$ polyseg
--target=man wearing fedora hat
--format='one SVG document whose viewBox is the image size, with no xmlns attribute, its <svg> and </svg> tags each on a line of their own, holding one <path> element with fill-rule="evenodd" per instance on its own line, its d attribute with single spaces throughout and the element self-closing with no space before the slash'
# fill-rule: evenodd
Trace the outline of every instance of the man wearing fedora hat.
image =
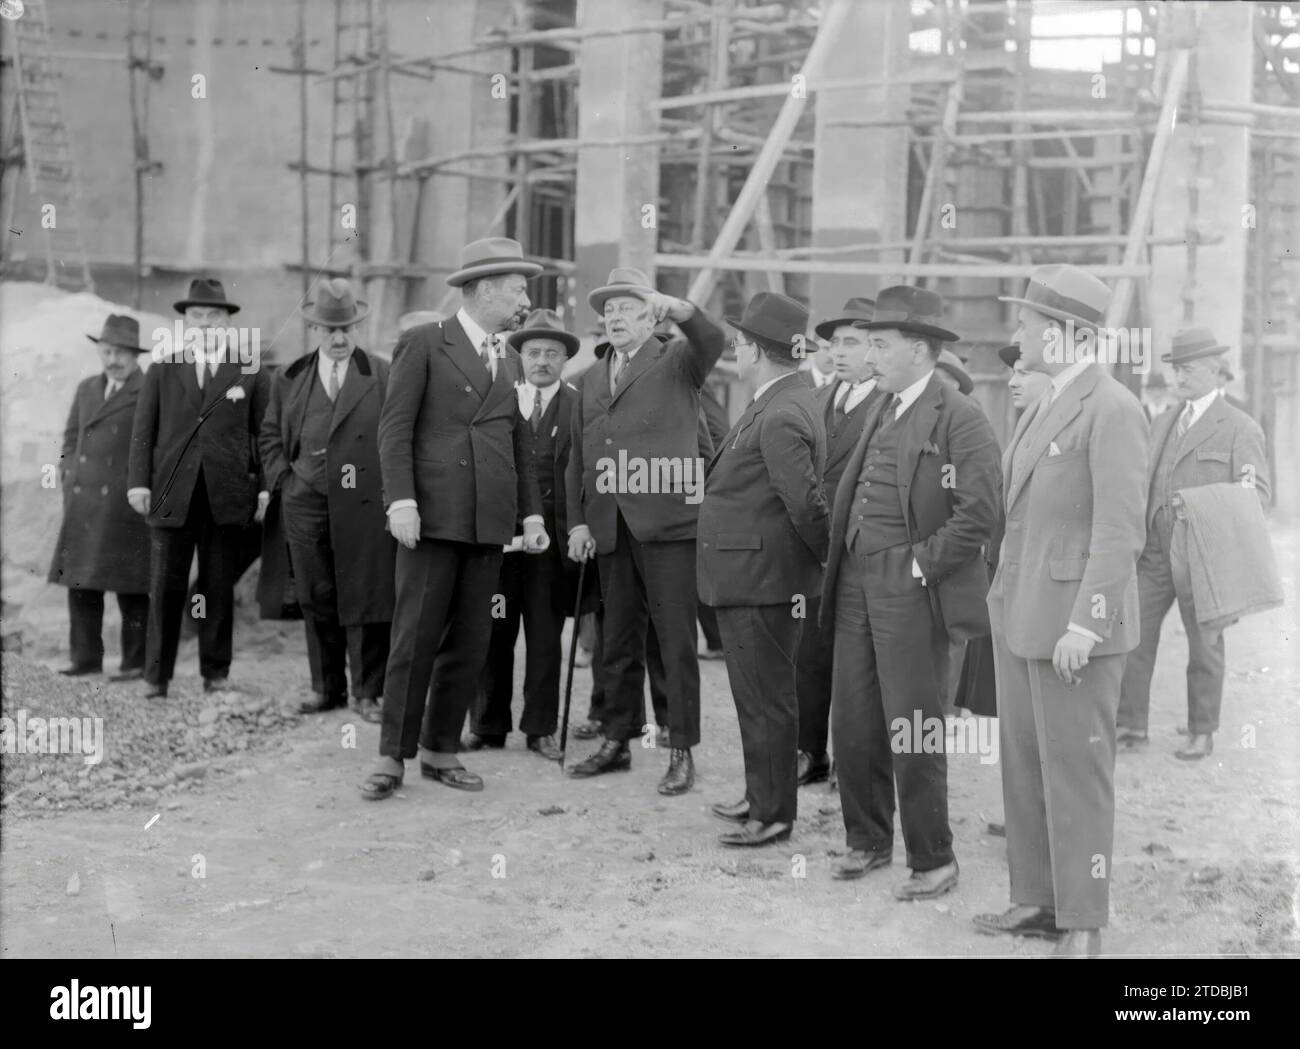
<svg viewBox="0 0 1300 1049">
<path fill-rule="evenodd" d="M 821 321 L 813 329 L 818 341 L 828 346 L 832 380 L 816 389 L 816 402 L 827 436 L 827 452 L 822 488 L 829 506 L 875 401 L 883 397 L 868 359 L 868 333 L 854 324 L 872 319 L 875 303 L 868 297 L 851 297 L 837 316 Z M 820 624 L 820 587 L 810 596 L 797 659 L 797 683 L 799 726 L 798 782 L 800 786 L 829 780 L 831 764 L 828 748 L 832 688 L 833 630 Z"/>
<path fill-rule="evenodd" d="M 631 767 L 628 740 L 636 736 L 644 707 L 645 652 L 648 619 L 660 644 L 668 682 L 670 765 L 657 790 L 667 796 L 687 792 L 695 782 L 691 748 L 698 744 L 700 722 L 695 539 L 699 504 L 687 487 L 687 468 L 698 492 L 700 450 L 708 435 L 698 393 L 725 348 L 722 332 L 692 303 L 659 294 L 638 269 L 616 268 L 606 284 L 587 295 L 592 308 L 603 317 L 612 352 L 583 376 L 567 477 L 569 554 L 576 561 L 597 554 L 604 607 L 603 627 L 604 741 L 598 752 L 572 769 L 574 776 L 592 776 Z M 655 325 L 666 318 L 677 324 L 686 338 L 665 344 L 654 336 Z M 631 482 L 637 466 L 656 474 L 648 492 Z M 681 469 L 675 482 L 656 468 L 673 462 Z M 617 464 L 627 464 L 628 476 L 622 478 Z"/>
<path fill-rule="evenodd" d="M 897 723 L 941 726 L 949 689 L 948 654 L 950 640 L 968 640 L 989 630 L 984 602 L 988 581 L 983 551 L 997 525 L 998 447 L 991 426 L 978 406 L 940 380 L 934 373 L 943 343 L 959 338 L 939 325 L 943 301 L 933 291 L 898 285 L 880 291 L 871 320 L 856 322 L 869 336 L 868 360 L 886 397 L 876 403 L 836 491 L 821 615 L 834 625 L 832 729 L 849 854 L 835 863 L 833 877 L 853 880 L 892 862 L 895 784 L 910 877 L 893 890 L 898 900 L 930 899 L 953 890 L 959 877 L 947 812 L 946 758 L 913 736 L 911 745 L 898 746 Z"/>
<path fill-rule="evenodd" d="M 976 915 L 975 926 L 986 932 L 1060 939 L 1058 952 L 1083 956 L 1100 951 L 1100 928 L 1107 924 L 1114 817 L 1115 720 L 1125 656 L 1139 640 L 1136 561 L 1144 539 L 1142 509 L 1148 447 L 1146 418 L 1136 398 L 1088 356 L 1060 350 L 1067 329 L 1097 334 L 1111 297 L 1106 285 L 1088 272 L 1063 264 L 1035 270 L 1022 297 L 1004 299 L 1018 305 L 1016 341 L 1025 366 L 1050 376 L 1049 390 L 1022 415 L 1003 458 L 1006 529 L 987 605 L 993 629 L 1011 907 L 1003 913 Z"/>
<path fill-rule="evenodd" d="M 259 439 L 269 491 L 280 493 L 282 518 L 307 637 L 313 696 L 299 707 L 300 713 L 318 713 L 348 703 L 347 663 L 351 664 L 352 698 L 363 720 L 379 722 L 394 600 L 395 540 L 386 532 L 377 437 L 379 420 L 388 389 L 389 364 L 357 346 L 358 326 L 368 312 L 367 302 L 356 299 L 348 280 L 326 280 L 301 310 L 316 348 L 277 374 Z"/>
<path fill-rule="evenodd" d="M 419 756 L 421 775 L 458 790 L 482 790 L 482 778 L 464 768 L 458 755 L 465 718 L 476 696 L 490 641 L 493 601 L 499 581 L 503 547 L 511 543 L 520 516 L 527 551 L 536 555 L 548 545 L 533 459 L 528 453 L 527 425 L 518 412 L 515 384 L 523 377 L 518 355 L 504 340 L 512 320 L 529 305 L 526 282 L 543 268 L 524 257 L 520 243 L 507 238 L 486 238 L 462 248 L 459 268 L 446 278 L 449 285 L 461 291 L 462 305 L 452 319 L 410 328 L 399 338 L 378 429 L 379 455 L 389 528 L 399 544 L 396 556 L 396 600 L 385 680 L 379 764 L 360 788 L 366 800 L 387 799 L 402 784 L 405 760 Z"/>
<path fill-rule="evenodd" d="M 699 597 L 716 610 L 731 689 L 740 724 L 746 783 L 745 796 L 735 804 L 713 806 L 715 815 L 741 825 L 720 837 L 722 845 L 761 846 L 788 839 L 796 816 L 799 713 L 796 692 L 796 663 L 802 619 L 791 612 L 795 602 L 817 591 L 828 544 L 827 510 L 821 484 L 826 452 L 825 432 L 813 393 L 796 375 L 809 313 L 802 305 L 784 296 L 765 292 L 754 296 L 739 318 L 726 319 L 739 333 L 734 345 L 740 377 L 756 383 L 755 395 L 712 459 L 700 511 L 698 539 Z"/>
<path fill-rule="evenodd" d="M 109 315 L 99 336 L 87 335 L 98 347 L 103 371 L 80 382 L 74 396 L 63 438 L 60 481 L 63 492 L 63 518 L 47 580 L 67 587 L 71 663 L 60 673 L 76 676 L 101 673 L 104 653 L 102 630 L 105 591 L 115 593 L 121 617 L 121 661 L 117 681 L 140 678 L 144 670 L 148 605 L 150 542 L 149 529 L 127 503 L 127 471 L 133 415 L 144 379 L 137 357 L 148 350 L 140 344 L 138 320 L 124 315 Z"/>
<path fill-rule="evenodd" d="M 1137 565 L 1141 636 L 1124 669 L 1117 720 L 1121 749 L 1134 749 L 1146 744 L 1151 683 L 1162 623 L 1172 603 L 1177 602 L 1188 641 L 1187 694 L 1189 739 L 1175 753 L 1185 761 L 1204 758 L 1213 751 L 1213 734 L 1218 728 L 1225 669 L 1223 628 L 1207 629 L 1199 624 L 1187 557 L 1175 555 L 1180 491 L 1204 485 L 1250 483 L 1266 509 L 1269 490 L 1263 432 L 1255 421 L 1225 400 L 1218 389 L 1222 363 L 1229 349 L 1206 328 L 1187 328 L 1174 335 L 1170 352 L 1161 360 L 1172 365 L 1177 402 L 1153 421 L 1146 519 L 1146 543 Z"/>
<path fill-rule="evenodd" d="M 187 297 L 174 304 L 200 343 L 196 353 L 187 333 L 184 352 L 179 349 L 155 362 L 146 374 L 133 421 L 128 500 L 151 525 L 150 614 L 145 675 L 149 697 L 165 698 L 174 669 L 188 588 L 190 566 L 197 549 L 203 616 L 198 618 L 200 669 L 206 692 L 226 687 L 232 656 L 234 588 L 246 526 L 263 518 L 268 502 L 257 447 L 258 434 L 269 398 L 269 378 L 260 367 L 246 374 L 230 341 L 229 318 L 241 308 L 227 299 L 222 282 L 209 278 L 194 278 Z"/>
<path fill-rule="evenodd" d="M 526 663 L 523 686 L 524 705 L 519 724 L 529 750 L 547 760 L 559 760 L 561 754 L 554 737 L 558 723 L 562 651 L 561 637 L 566 616 L 572 614 L 576 597 L 576 569 L 558 538 L 546 551 L 533 557 L 523 552 L 507 552 L 502 563 L 499 591 L 505 606 L 492 620 L 491 637 L 480 693 L 473 710 L 467 748 L 502 747 L 513 726 L 511 705 L 514 683 L 514 652 L 521 622 L 526 636 Z M 552 310 L 538 309 L 528 316 L 522 329 L 512 332 L 505 341 L 520 354 L 525 379 L 515 387 L 520 415 L 527 421 L 526 446 L 536 472 L 547 535 L 567 537 L 565 476 L 572 436 L 572 418 L 578 391 L 560 378 L 565 365 L 578 351 L 580 343 Z"/>
</svg>

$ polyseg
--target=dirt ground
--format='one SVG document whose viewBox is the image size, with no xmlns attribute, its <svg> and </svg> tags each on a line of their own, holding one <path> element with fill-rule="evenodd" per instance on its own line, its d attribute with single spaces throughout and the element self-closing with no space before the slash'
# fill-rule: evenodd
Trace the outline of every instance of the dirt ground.
<svg viewBox="0 0 1300 1049">
<path fill-rule="evenodd" d="M 631 773 L 569 781 L 512 737 L 507 751 L 466 756 L 466 764 L 486 779 L 485 792 L 467 795 L 421 779 L 414 762 L 397 798 L 378 804 L 362 802 L 356 789 L 376 754 L 378 729 L 342 711 L 304 720 L 257 752 L 219 759 L 189 791 L 140 794 L 101 811 L 7 806 L 0 845 L 0 953 L 3 957 L 684 956 L 974 956 L 1046 954 L 1043 943 L 988 938 L 971 929 L 970 915 L 1007 905 L 1004 841 L 985 832 L 1002 811 L 999 767 L 968 754 L 949 757 L 951 812 L 962 881 L 940 901 L 900 905 L 888 892 L 906 873 L 900 832 L 893 867 L 851 884 L 831 881 L 828 865 L 844 843 L 838 798 L 821 785 L 800 791 L 800 819 L 790 843 L 754 852 L 723 849 L 708 804 L 736 799 L 742 790 L 739 738 L 723 665 L 704 663 L 703 744 L 696 752 L 698 783 L 693 793 L 669 800 L 654 792 L 667 754 L 638 748 Z M 1171 756 L 1184 715 L 1183 684 L 1186 644 L 1176 615 L 1166 622 L 1152 706 L 1152 742 L 1145 753 L 1120 757 L 1111 926 L 1103 949 L 1121 955 L 1298 954 L 1300 917 L 1297 771 L 1300 683 L 1297 671 L 1296 571 L 1300 529 L 1278 527 L 1274 543 L 1289 592 L 1285 608 L 1248 619 L 1228 632 L 1229 674 L 1221 728 L 1212 760 L 1188 765 Z M 232 677 L 242 688 L 296 703 L 307 683 L 300 624 L 240 621 Z M 23 590 L 24 657 L 59 666 L 65 624 L 61 589 L 20 584 L 11 563 L 5 591 Z M 195 643 L 183 647 L 173 693 L 198 692 Z M 133 688 L 94 680 L 107 704 L 142 705 Z M 591 676 L 577 672 L 574 715 L 584 714 Z M 593 744 L 574 741 L 570 758 L 585 756 Z"/>
</svg>

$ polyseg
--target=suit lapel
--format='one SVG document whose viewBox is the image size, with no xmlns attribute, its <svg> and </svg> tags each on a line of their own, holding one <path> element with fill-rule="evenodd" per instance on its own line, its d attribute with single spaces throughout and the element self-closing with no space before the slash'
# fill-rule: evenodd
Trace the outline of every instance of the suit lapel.
<svg viewBox="0 0 1300 1049">
<path fill-rule="evenodd" d="M 492 386 L 492 380 L 476 348 L 471 345 L 468 337 L 459 323 L 454 317 L 450 320 L 442 322 L 443 348 L 454 365 L 461 371 L 481 397 L 487 397 Z M 502 370 L 499 366 L 497 371 L 498 377 Z"/>
<path fill-rule="evenodd" d="M 133 407 L 135 398 L 143 381 L 143 373 L 137 368 L 125 381 L 115 394 L 107 401 L 103 399 L 103 392 L 107 387 L 107 379 L 99 386 L 100 401 L 90 416 L 90 421 L 94 421 Z"/>
<path fill-rule="evenodd" d="M 1178 415 L 1182 406 L 1168 409 L 1155 419 L 1152 425 L 1152 437 L 1151 446 L 1152 452 L 1149 462 L 1149 480 L 1153 482 L 1157 473 L 1160 459 L 1164 452 L 1165 444 L 1170 438 L 1175 428 Z"/>
<path fill-rule="evenodd" d="M 1215 400 L 1188 430 L 1176 451 L 1175 463 L 1180 461 L 1213 435 L 1227 419 L 1227 413 L 1222 398 L 1216 396 Z"/>
<path fill-rule="evenodd" d="M 165 366 L 176 370 L 183 390 L 197 411 L 203 407 L 203 391 L 199 389 L 196 371 L 196 363 L 191 360 L 186 360 L 178 354 L 177 359 L 160 362 L 154 366 L 159 367 Z"/>
<path fill-rule="evenodd" d="M 224 396 L 233 386 L 237 384 L 242 374 L 238 362 L 227 362 L 219 365 L 215 376 L 210 377 L 203 391 L 203 403 L 205 408 L 214 401 Z"/>
<path fill-rule="evenodd" d="M 898 489 L 904 520 L 910 520 L 908 502 L 911 482 L 918 464 L 922 447 L 933 431 L 938 414 L 942 408 L 942 396 L 938 386 L 939 380 L 933 376 L 904 418 L 899 436 L 898 467 L 898 478 L 910 482 L 907 489 L 900 483 Z"/>
<path fill-rule="evenodd" d="M 646 372 L 662 352 L 663 344 L 652 335 L 639 349 L 628 364 L 626 371 L 620 378 L 617 391 L 610 400 L 611 405 L 621 398 L 634 382 Z M 612 367 L 615 352 L 612 346 L 606 359 Z M 608 389 L 609 372 L 607 367 L 606 376 L 606 389 Z"/>
<path fill-rule="evenodd" d="M 358 363 L 358 356 L 363 353 L 359 348 L 354 350 L 349 362 L 350 366 L 346 379 L 340 388 L 337 401 L 334 407 L 329 432 L 331 437 L 340 424 L 357 405 L 370 391 L 377 381 L 372 370 L 363 371 Z"/>
<path fill-rule="evenodd" d="M 499 407 L 503 399 L 508 398 L 512 399 L 515 412 L 518 413 L 517 396 L 515 389 L 515 382 L 518 377 L 514 360 L 508 354 L 498 359 L 496 373 L 474 418 L 479 419 Z"/>
<path fill-rule="evenodd" d="M 1045 399 L 1051 394 L 1045 394 L 1035 418 L 1042 414 L 1041 424 L 1028 427 L 1020 436 L 1020 441 L 1026 442 L 1024 468 L 1013 478 L 1013 485 L 1008 495 L 1007 506 L 1009 510 L 1023 490 L 1026 482 L 1052 441 L 1082 409 L 1082 400 L 1095 388 L 1100 376 L 1098 366 L 1093 364 L 1069 383 L 1053 403 L 1048 404 Z"/>
</svg>

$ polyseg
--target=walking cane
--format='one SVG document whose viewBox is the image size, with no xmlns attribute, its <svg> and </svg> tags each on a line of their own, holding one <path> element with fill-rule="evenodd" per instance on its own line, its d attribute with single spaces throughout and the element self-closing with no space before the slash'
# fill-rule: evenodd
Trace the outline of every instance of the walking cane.
<svg viewBox="0 0 1300 1049">
<path fill-rule="evenodd" d="M 573 619 L 573 627 L 569 651 L 567 674 L 561 728 L 560 751 L 560 769 L 563 774 L 567 740 L 567 736 L 573 680 L 579 631 L 580 617 L 584 592 L 585 572 L 588 560 L 584 559 L 580 563 L 577 587 L 577 595 Z"/>
</svg>

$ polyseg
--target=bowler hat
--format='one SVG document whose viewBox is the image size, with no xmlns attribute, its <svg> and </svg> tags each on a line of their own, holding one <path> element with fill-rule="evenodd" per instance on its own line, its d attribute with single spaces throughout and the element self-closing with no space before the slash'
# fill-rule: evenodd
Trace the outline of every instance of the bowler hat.
<svg viewBox="0 0 1300 1049">
<path fill-rule="evenodd" d="M 330 328 L 343 328 L 355 324 L 368 314 L 368 303 L 355 298 L 350 283 L 344 278 L 334 278 L 322 283 L 315 300 L 305 303 L 301 310 L 303 318 L 310 323 Z"/>
<path fill-rule="evenodd" d="M 855 322 L 855 326 L 867 330 L 894 330 L 944 341 L 958 341 L 958 335 L 937 325 L 943 310 L 942 298 L 936 293 L 922 288 L 902 285 L 886 288 L 878 294 L 872 320 Z"/>
<path fill-rule="evenodd" d="M 725 317 L 727 323 L 748 335 L 776 344 L 790 351 L 792 357 L 796 345 L 802 345 L 802 339 L 807 329 L 809 311 L 800 303 L 786 296 L 769 292 L 760 292 L 749 301 L 740 317 L 729 316 Z"/>
<path fill-rule="evenodd" d="M 470 281 L 491 276 L 516 273 L 530 278 L 541 273 L 544 268 L 539 264 L 524 258 L 521 243 L 510 238 L 494 237 L 474 241 L 461 249 L 458 269 L 445 278 L 448 285 L 459 288 Z"/>
<path fill-rule="evenodd" d="M 1208 328 L 1199 327 L 1181 329 L 1173 337 L 1170 353 L 1162 355 L 1161 360 L 1166 363 L 1181 363 L 1205 357 L 1226 353 L 1231 348 L 1226 345 L 1220 344 Z"/>
<path fill-rule="evenodd" d="M 819 338 L 830 340 L 836 328 L 852 324 L 857 321 L 870 321 L 873 316 L 875 301 L 865 297 L 855 297 L 847 300 L 839 316 L 825 320 L 814 327 L 814 331 Z"/>
<path fill-rule="evenodd" d="M 132 351 L 136 353 L 149 352 L 148 348 L 140 346 L 139 323 L 135 318 L 123 315 L 109 315 L 105 321 L 100 336 L 87 335 L 88 339 L 98 344 L 104 344 Z"/>
<path fill-rule="evenodd" d="M 609 298 L 617 296 L 630 296 L 645 300 L 655 292 L 643 270 L 627 267 L 618 267 L 611 271 L 606 285 L 596 288 L 588 294 L 588 302 L 597 313 L 603 313 L 605 303 Z"/>
<path fill-rule="evenodd" d="M 191 281 L 187 297 L 174 303 L 174 308 L 181 313 L 191 306 L 212 306 L 226 309 L 231 314 L 237 313 L 241 309 L 239 305 L 227 300 L 223 284 L 219 279 L 199 277 Z"/>
<path fill-rule="evenodd" d="M 1004 346 L 997 350 L 997 354 L 1004 364 L 1009 368 L 1013 368 L 1016 362 L 1020 357 L 1021 353 L 1020 348 L 1017 344 L 1013 344 Z"/>
<path fill-rule="evenodd" d="M 957 381 L 959 392 L 965 395 L 970 395 L 974 388 L 973 379 L 964 367 L 960 359 L 950 350 L 945 348 L 941 351 L 936 363 L 936 367 L 943 370 L 949 374 Z"/>
<path fill-rule="evenodd" d="M 520 330 L 513 332 L 506 337 L 506 342 L 517 351 L 522 351 L 525 341 L 543 338 L 561 342 L 565 348 L 567 358 L 571 358 L 578 352 L 580 344 L 579 338 L 566 330 L 560 317 L 554 312 L 548 309 L 536 309 L 529 314 Z"/>
<path fill-rule="evenodd" d="M 1024 305 L 1050 318 L 1093 327 L 1101 325 L 1111 298 L 1111 290 L 1100 279 L 1077 267 L 1065 264 L 1040 266 L 1031 274 L 1023 297 L 999 297 L 1000 301 Z"/>
</svg>

